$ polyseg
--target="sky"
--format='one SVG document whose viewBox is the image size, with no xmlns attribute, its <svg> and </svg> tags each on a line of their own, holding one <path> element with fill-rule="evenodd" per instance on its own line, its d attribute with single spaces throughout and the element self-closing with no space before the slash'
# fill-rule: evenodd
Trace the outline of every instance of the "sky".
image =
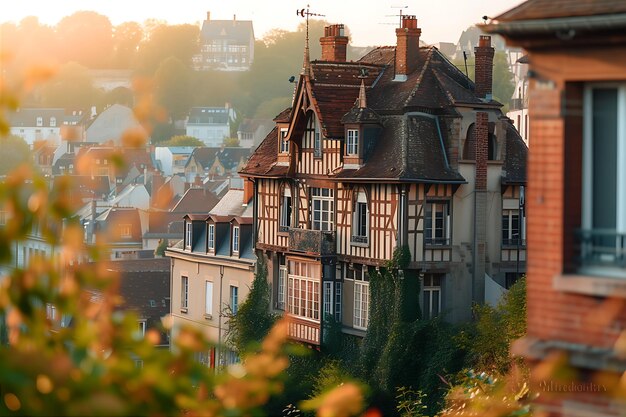
<svg viewBox="0 0 626 417">
<path fill-rule="evenodd" d="M 0 20 L 18 22 L 26 16 L 37 16 L 42 24 L 55 25 L 63 17 L 80 10 L 90 10 L 108 16 L 113 25 L 128 21 L 142 22 L 149 18 L 164 20 L 171 24 L 199 23 L 206 18 L 206 12 L 211 11 L 211 18 L 217 20 L 232 19 L 234 14 L 238 20 L 253 20 L 256 39 L 260 38 L 272 28 L 294 30 L 303 19 L 296 15 L 296 10 L 307 7 L 306 1 L 281 0 L 139 0 L 20 0 L 4 6 Z M 456 43 L 462 31 L 471 25 L 482 22 L 482 16 L 494 17 L 519 4 L 521 0 L 309 0 L 310 12 L 326 15 L 321 18 L 333 23 L 342 23 L 347 25 L 352 34 L 351 43 L 356 46 L 395 45 L 395 31 L 399 18 L 399 13 L 416 15 L 422 31 L 421 39 L 427 43 L 448 42 Z"/>
</svg>

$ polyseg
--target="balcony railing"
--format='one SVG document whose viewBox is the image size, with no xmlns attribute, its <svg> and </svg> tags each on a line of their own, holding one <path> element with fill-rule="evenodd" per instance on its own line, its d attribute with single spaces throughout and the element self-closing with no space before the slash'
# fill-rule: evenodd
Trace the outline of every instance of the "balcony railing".
<svg viewBox="0 0 626 417">
<path fill-rule="evenodd" d="M 526 245 L 526 240 L 524 239 L 515 238 L 511 238 L 509 239 L 502 239 L 502 246 L 515 247 L 519 246 L 521 247 L 525 247 Z"/>
<path fill-rule="evenodd" d="M 352 235 L 351 238 L 351 243 L 361 244 L 366 245 L 368 244 L 368 236 L 360 236 Z"/>
<path fill-rule="evenodd" d="M 293 228 L 289 230 L 289 250 L 293 252 L 300 252 L 308 254 L 323 256 L 336 255 L 335 232 Z"/>
<path fill-rule="evenodd" d="M 424 240 L 424 244 L 427 246 L 449 246 L 450 244 L 450 238 L 429 237 L 425 237 Z"/>
<path fill-rule="evenodd" d="M 578 236 L 580 243 L 580 269 L 586 269 L 609 268 L 614 270 L 619 269 L 626 269 L 626 233 L 618 233 L 617 231 L 609 229 L 593 229 L 589 230 L 578 230 Z M 624 270 L 622 274 L 626 273 Z"/>
</svg>

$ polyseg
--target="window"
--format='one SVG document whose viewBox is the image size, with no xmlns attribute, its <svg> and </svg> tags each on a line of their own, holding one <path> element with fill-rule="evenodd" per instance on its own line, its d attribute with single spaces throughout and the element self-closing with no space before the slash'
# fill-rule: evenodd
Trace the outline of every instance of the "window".
<svg viewBox="0 0 626 417">
<path fill-rule="evenodd" d="M 582 218 L 580 268 L 583 272 L 597 275 L 623 277 L 626 266 L 626 126 L 623 121 L 626 116 L 626 84 L 616 85 L 587 85 L 584 92 L 583 161 Z"/>
<path fill-rule="evenodd" d="M 333 281 L 323 281 L 323 317 L 331 316 L 333 312 Z"/>
<path fill-rule="evenodd" d="M 341 304 L 342 294 L 342 286 L 341 282 L 335 282 L 335 294 L 334 292 L 335 303 L 334 310 L 335 320 L 340 323 L 342 319 L 341 313 L 342 311 L 342 307 L 341 309 L 342 303 Z"/>
<path fill-rule="evenodd" d="M 289 153 L 289 142 L 287 139 L 287 129 L 285 128 L 281 128 L 280 133 L 281 142 L 280 145 L 280 153 Z"/>
<path fill-rule="evenodd" d="M 213 304 L 213 282 L 207 281 L 205 281 L 205 316 L 212 318 Z"/>
<path fill-rule="evenodd" d="M 239 242 L 240 238 L 239 231 L 239 226 L 234 226 L 233 229 L 233 241 L 232 246 L 233 252 L 239 252 Z"/>
<path fill-rule="evenodd" d="M 36 126 L 38 127 L 42 127 L 43 125 L 43 117 L 37 117 L 36 120 Z"/>
<path fill-rule="evenodd" d="M 292 200 L 291 191 L 289 187 L 285 187 L 283 192 L 281 208 L 280 219 L 280 232 L 287 232 L 291 226 L 292 212 Z"/>
<path fill-rule="evenodd" d="M 0 226 L 2 226 L 6 225 L 7 219 L 7 212 L 5 211 L 0 211 Z"/>
<path fill-rule="evenodd" d="M 131 225 L 129 224 L 121 224 L 120 227 L 120 234 L 121 238 L 131 238 Z"/>
<path fill-rule="evenodd" d="M 321 137 L 319 132 L 315 131 L 314 142 L 314 157 L 322 157 L 322 144 Z"/>
<path fill-rule="evenodd" d="M 508 246 L 525 245 L 525 226 L 524 228 L 525 219 L 522 215 L 521 222 L 520 220 L 519 210 L 515 209 L 503 210 L 502 219 L 502 246 Z"/>
<path fill-rule="evenodd" d="M 46 311 L 47 319 L 54 321 L 56 320 L 56 307 L 53 305 L 49 303 L 47 303 L 46 306 Z"/>
<path fill-rule="evenodd" d="M 146 330 L 146 320 L 139 320 L 138 322 L 138 326 L 139 332 L 142 337 L 145 336 Z"/>
<path fill-rule="evenodd" d="M 369 276 L 367 266 L 355 264 L 353 271 L 350 271 L 354 278 L 354 311 L 353 324 L 355 328 L 365 330 L 367 329 L 369 317 Z"/>
<path fill-rule="evenodd" d="M 334 194 L 332 189 L 318 188 L 311 188 L 312 200 L 312 208 L 313 206 L 312 215 L 312 230 L 332 231 L 334 228 Z"/>
<path fill-rule="evenodd" d="M 292 314 L 302 317 L 319 320 L 320 306 L 320 265 L 310 263 L 294 261 L 289 261 L 288 304 L 288 311 Z"/>
<path fill-rule="evenodd" d="M 186 311 L 188 307 L 188 277 L 182 275 L 181 280 L 181 309 Z"/>
<path fill-rule="evenodd" d="M 215 225 L 213 224 L 209 224 L 208 227 L 208 232 L 207 230 L 208 237 L 207 242 L 208 240 L 208 249 L 210 250 L 214 250 L 215 248 Z"/>
<path fill-rule="evenodd" d="M 425 244 L 427 245 L 450 245 L 450 221 L 449 202 L 427 202 L 425 206 L 425 217 L 424 222 Z"/>
<path fill-rule="evenodd" d="M 439 315 L 441 311 L 441 286 L 442 276 L 438 274 L 425 274 L 423 282 L 423 319 L 431 319 Z"/>
<path fill-rule="evenodd" d="M 56 118 L 54 117 L 50 117 L 50 127 L 56 127 Z"/>
<path fill-rule="evenodd" d="M 280 265 L 279 272 L 277 290 L 277 309 L 284 310 L 285 308 L 285 285 L 287 277 L 287 265 Z"/>
<path fill-rule="evenodd" d="M 349 155 L 358 155 L 358 147 L 359 131 L 355 129 L 349 129 L 347 132 L 347 142 L 346 147 L 347 145 L 346 154 Z"/>
<path fill-rule="evenodd" d="M 364 192 L 360 192 L 357 197 L 354 207 L 352 227 L 352 237 L 351 241 L 354 243 L 368 244 L 369 219 L 369 213 L 366 194 Z"/>
<path fill-rule="evenodd" d="M 230 303 L 232 314 L 237 314 L 238 308 L 238 287 L 236 286 L 230 286 Z"/>
<path fill-rule="evenodd" d="M 185 232 L 186 230 L 185 237 L 185 244 L 186 248 L 191 248 L 192 240 L 192 223 L 188 221 L 185 225 Z"/>
</svg>

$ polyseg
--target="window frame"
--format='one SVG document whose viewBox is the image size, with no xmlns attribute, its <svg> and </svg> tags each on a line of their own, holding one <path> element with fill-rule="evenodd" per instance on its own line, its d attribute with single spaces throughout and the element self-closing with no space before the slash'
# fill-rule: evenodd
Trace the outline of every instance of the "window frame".
<svg viewBox="0 0 626 417">
<path fill-rule="evenodd" d="M 239 305 L 238 303 L 239 299 L 238 292 L 238 286 L 230 285 L 229 293 L 230 297 L 229 296 L 230 302 L 230 306 L 232 314 L 235 315 L 237 314 Z"/>
<path fill-rule="evenodd" d="M 619 258 L 622 251 L 626 250 L 626 112 L 626 82 L 605 83 L 585 83 L 583 91 L 582 185 L 581 218 L 581 229 L 580 233 L 581 242 L 580 263 L 577 272 L 586 275 L 613 278 L 623 278 L 626 261 Z M 593 224 L 594 198 L 594 160 L 593 91 L 613 88 L 617 93 L 616 106 L 616 151 L 615 183 L 616 187 L 615 200 L 615 230 L 601 229 L 595 228 Z M 599 253 L 593 252 L 598 250 L 595 245 L 595 239 L 603 239 L 602 246 L 607 238 L 611 239 L 610 235 L 615 235 L 615 254 L 604 254 L 600 252 L 608 247 L 600 246 Z M 586 264 L 585 260 L 587 253 L 600 258 L 600 264 Z M 585 241 L 588 237 L 591 243 Z M 608 259 L 614 256 L 618 259 Z"/>
<path fill-rule="evenodd" d="M 181 294 L 180 307 L 181 311 L 186 313 L 189 307 L 189 297 L 188 299 L 189 291 L 189 277 L 185 275 L 181 276 L 181 284 L 180 288 Z"/>
<path fill-rule="evenodd" d="M 428 273 L 423 276 L 422 305 L 422 313 L 423 319 L 431 319 L 441 314 L 442 310 L 442 283 L 445 276 L 441 274 Z M 433 297 L 436 292 L 438 295 L 437 312 L 433 315 Z M 429 300 L 428 307 L 429 312 L 425 311 L 426 307 L 425 299 L 428 295 Z M 435 278 L 438 278 L 438 284 L 435 284 Z"/>
<path fill-rule="evenodd" d="M 353 306 L 353 328 L 361 330 L 367 330 L 369 322 L 370 292 L 369 289 L 369 274 L 367 265 L 359 265 L 355 264 L 353 269 L 354 271 L 353 277 L 354 283 Z M 358 270 L 360 266 L 360 273 Z"/>
<path fill-rule="evenodd" d="M 351 156 L 359 156 L 359 129 L 347 129 L 346 142 L 346 155 Z"/>
<path fill-rule="evenodd" d="M 280 218 L 279 221 L 279 232 L 287 232 L 291 226 L 293 219 L 293 198 L 291 192 L 291 188 L 287 186 L 283 189 L 281 196 Z"/>
<path fill-rule="evenodd" d="M 327 231 L 334 231 L 335 208 L 334 193 L 334 189 L 330 188 L 311 187 L 310 189 L 311 199 L 311 216 L 310 225 L 312 230 Z M 323 218 L 324 213 L 328 214 L 325 221 Z M 316 221 L 316 213 L 319 213 L 319 219 Z M 324 209 L 324 203 L 327 203 L 327 209 Z M 324 195 L 326 190 L 328 190 L 328 195 Z M 316 203 L 319 203 L 319 207 L 316 209 Z"/>
<path fill-rule="evenodd" d="M 286 310 L 286 287 L 288 278 L 288 274 L 287 265 L 279 265 L 279 270 L 277 286 L 277 303 L 276 308 L 280 310 Z"/>
<path fill-rule="evenodd" d="M 424 206 L 424 222 L 423 226 L 424 244 L 426 246 L 451 246 L 451 200 L 427 200 Z M 439 213 L 443 214 L 441 220 L 442 224 L 440 229 L 442 230 L 441 236 L 435 236 L 438 228 L 437 225 L 438 220 L 436 215 Z M 434 208 L 438 208 L 439 206 L 443 207 L 441 211 L 432 209 Z"/>
<path fill-rule="evenodd" d="M 191 249 L 192 239 L 192 222 L 188 220 L 185 224 L 185 248 L 190 249 Z"/>
<path fill-rule="evenodd" d="M 281 128 L 279 134 L 280 132 L 280 136 L 279 153 L 284 154 L 289 154 L 289 150 L 290 146 L 289 142 L 287 139 L 287 135 L 288 129 L 286 128 Z"/>
<path fill-rule="evenodd" d="M 207 319 L 212 319 L 213 313 L 213 296 L 214 284 L 212 281 L 206 280 L 205 283 L 205 309 L 204 314 Z"/>
<path fill-rule="evenodd" d="M 233 225 L 233 230 L 232 249 L 233 253 L 239 253 L 240 249 L 240 228 L 241 227 Z"/>
<path fill-rule="evenodd" d="M 215 251 L 215 224 L 210 222 L 207 226 L 207 249 L 211 252 Z"/>
</svg>

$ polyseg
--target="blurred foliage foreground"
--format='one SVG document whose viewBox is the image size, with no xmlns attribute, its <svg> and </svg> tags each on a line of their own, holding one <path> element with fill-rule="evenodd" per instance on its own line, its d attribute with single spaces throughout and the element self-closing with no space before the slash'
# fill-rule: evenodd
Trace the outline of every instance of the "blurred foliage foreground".
<svg viewBox="0 0 626 417">
<path fill-rule="evenodd" d="M 51 188 L 48 181 L 27 165 L 21 165 L 0 182 L 0 211 L 4 212 L 6 223 L 0 230 L 0 263 L 4 270 L 0 286 L 0 313 L 2 325 L 0 349 L 0 415 L 191 415 L 224 416 L 263 415 L 263 405 L 283 390 L 284 372 L 289 365 L 288 354 L 293 347 L 287 344 L 287 322 L 278 322 L 253 354 L 243 358 L 242 363 L 230 366 L 217 373 L 193 359 L 196 353 L 210 350 L 212 345 L 200 332 L 191 328 L 183 328 L 169 349 L 159 349 L 160 331 L 169 331 L 169 320 L 164 318 L 161 330 L 149 329 L 144 336 L 138 328 L 136 315 L 119 311 L 118 278 L 103 261 L 105 248 L 101 243 L 86 247 L 83 240 L 83 227 L 73 218 L 72 185 L 70 177 L 63 177 Z M 362 395 L 358 385 L 346 383 L 310 404 L 321 417 L 357 415 L 362 410 Z M 48 70 L 38 70 L 26 76 L 19 89 L 9 87 L 0 79 L 0 141 L 9 133 L 5 112 L 17 109 L 18 98 L 38 80 L 50 75 Z M 22 269 L 15 261 L 17 243 L 27 238 L 36 229 L 53 251 L 52 257 L 32 257 Z M 148 101 L 140 101 L 135 114 L 145 122 L 152 116 Z M 69 317 L 72 323 L 61 327 L 61 321 Z M 136 142 L 146 139 L 129 136 Z M 97 262 L 82 263 L 87 259 Z"/>
</svg>

